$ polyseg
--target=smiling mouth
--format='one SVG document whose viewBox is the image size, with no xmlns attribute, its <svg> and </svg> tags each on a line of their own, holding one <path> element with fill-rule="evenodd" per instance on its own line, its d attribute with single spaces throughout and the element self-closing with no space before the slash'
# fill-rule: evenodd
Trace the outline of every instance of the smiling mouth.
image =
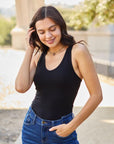
<svg viewBox="0 0 114 144">
<path fill-rule="evenodd" d="M 49 44 L 55 43 L 54 42 L 55 38 L 54 38 L 50 40 L 45 41 L 48 43 Z"/>
</svg>

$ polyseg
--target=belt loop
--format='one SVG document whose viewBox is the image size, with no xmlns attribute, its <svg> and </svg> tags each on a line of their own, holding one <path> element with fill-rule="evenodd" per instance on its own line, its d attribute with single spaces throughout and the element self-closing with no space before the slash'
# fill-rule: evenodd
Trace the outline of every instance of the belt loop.
<svg viewBox="0 0 114 144">
<path fill-rule="evenodd" d="M 52 126 L 54 126 L 54 121 L 52 121 Z"/>
<path fill-rule="evenodd" d="M 62 117 L 62 125 L 64 123 L 64 119 Z"/>
<path fill-rule="evenodd" d="M 36 116 L 35 114 L 33 122 L 36 123 Z"/>
<path fill-rule="evenodd" d="M 61 121 L 63 125 L 64 122 L 64 117 L 65 116 L 61 117 Z"/>
</svg>

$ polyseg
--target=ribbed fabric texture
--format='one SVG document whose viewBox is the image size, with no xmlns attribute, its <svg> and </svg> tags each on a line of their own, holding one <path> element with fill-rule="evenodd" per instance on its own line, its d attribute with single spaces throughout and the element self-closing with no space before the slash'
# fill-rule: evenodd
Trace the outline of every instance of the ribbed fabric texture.
<svg viewBox="0 0 114 144">
<path fill-rule="evenodd" d="M 34 78 L 34 83 L 37 91 L 36 94 L 35 98 L 32 103 L 32 108 L 36 114 L 40 117 L 44 119 L 51 120 L 55 120 L 60 118 L 63 116 L 68 114 L 72 112 L 73 104 L 74 101 L 80 86 L 81 82 L 82 81 L 74 71 L 71 60 L 71 52 L 72 46 L 69 46 L 67 49 L 61 62 L 56 68 L 52 70 L 48 70 L 45 65 L 45 54 L 43 52 L 38 62 L 35 75 Z"/>
</svg>

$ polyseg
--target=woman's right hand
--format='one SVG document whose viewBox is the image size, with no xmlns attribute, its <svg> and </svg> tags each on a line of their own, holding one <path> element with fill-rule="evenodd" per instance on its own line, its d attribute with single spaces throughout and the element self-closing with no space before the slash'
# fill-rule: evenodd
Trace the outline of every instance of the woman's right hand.
<svg viewBox="0 0 114 144">
<path fill-rule="evenodd" d="M 31 35 L 35 30 L 35 28 L 34 30 L 32 26 L 31 28 L 29 28 L 25 38 L 26 42 L 26 49 L 31 48 L 33 50 L 34 50 L 34 46 L 31 44 L 30 43 L 30 39 Z"/>
</svg>

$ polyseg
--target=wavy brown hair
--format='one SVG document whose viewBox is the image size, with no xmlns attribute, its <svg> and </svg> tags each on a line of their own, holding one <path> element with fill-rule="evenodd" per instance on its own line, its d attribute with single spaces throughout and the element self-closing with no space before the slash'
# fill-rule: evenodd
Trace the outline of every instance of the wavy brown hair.
<svg viewBox="0 0 114 144">
<path fill-rule="evenodd" d="M 37 48 L 42 50 L 43 52 L 47 52 L 49 48 L 50 47 L 48 47 L 41 42 L 36 31 L 36 28 L 35 25 L 37 21 L 42 20 L 47 17 L 48 18 L 52 19 L 56 24 L 60 26 L 61 32 L 61 40 L 60 42 L 64 45 L 69 45 L 67 46 L 74 45 L 76 42 L 72 36 L 67 33 L 67 27 L 65 22 L 63 18 L 59 12 L 55 7 L 51 6 L 42 6 L 44 7 L 40 7 L 33 17 L 29 27 L 33 27 L 35 30 L 35 32 L 32 33 L 30 40 L 30 44 L 31 44 L 36 48 L 37 46 Z"/>
</svg>

